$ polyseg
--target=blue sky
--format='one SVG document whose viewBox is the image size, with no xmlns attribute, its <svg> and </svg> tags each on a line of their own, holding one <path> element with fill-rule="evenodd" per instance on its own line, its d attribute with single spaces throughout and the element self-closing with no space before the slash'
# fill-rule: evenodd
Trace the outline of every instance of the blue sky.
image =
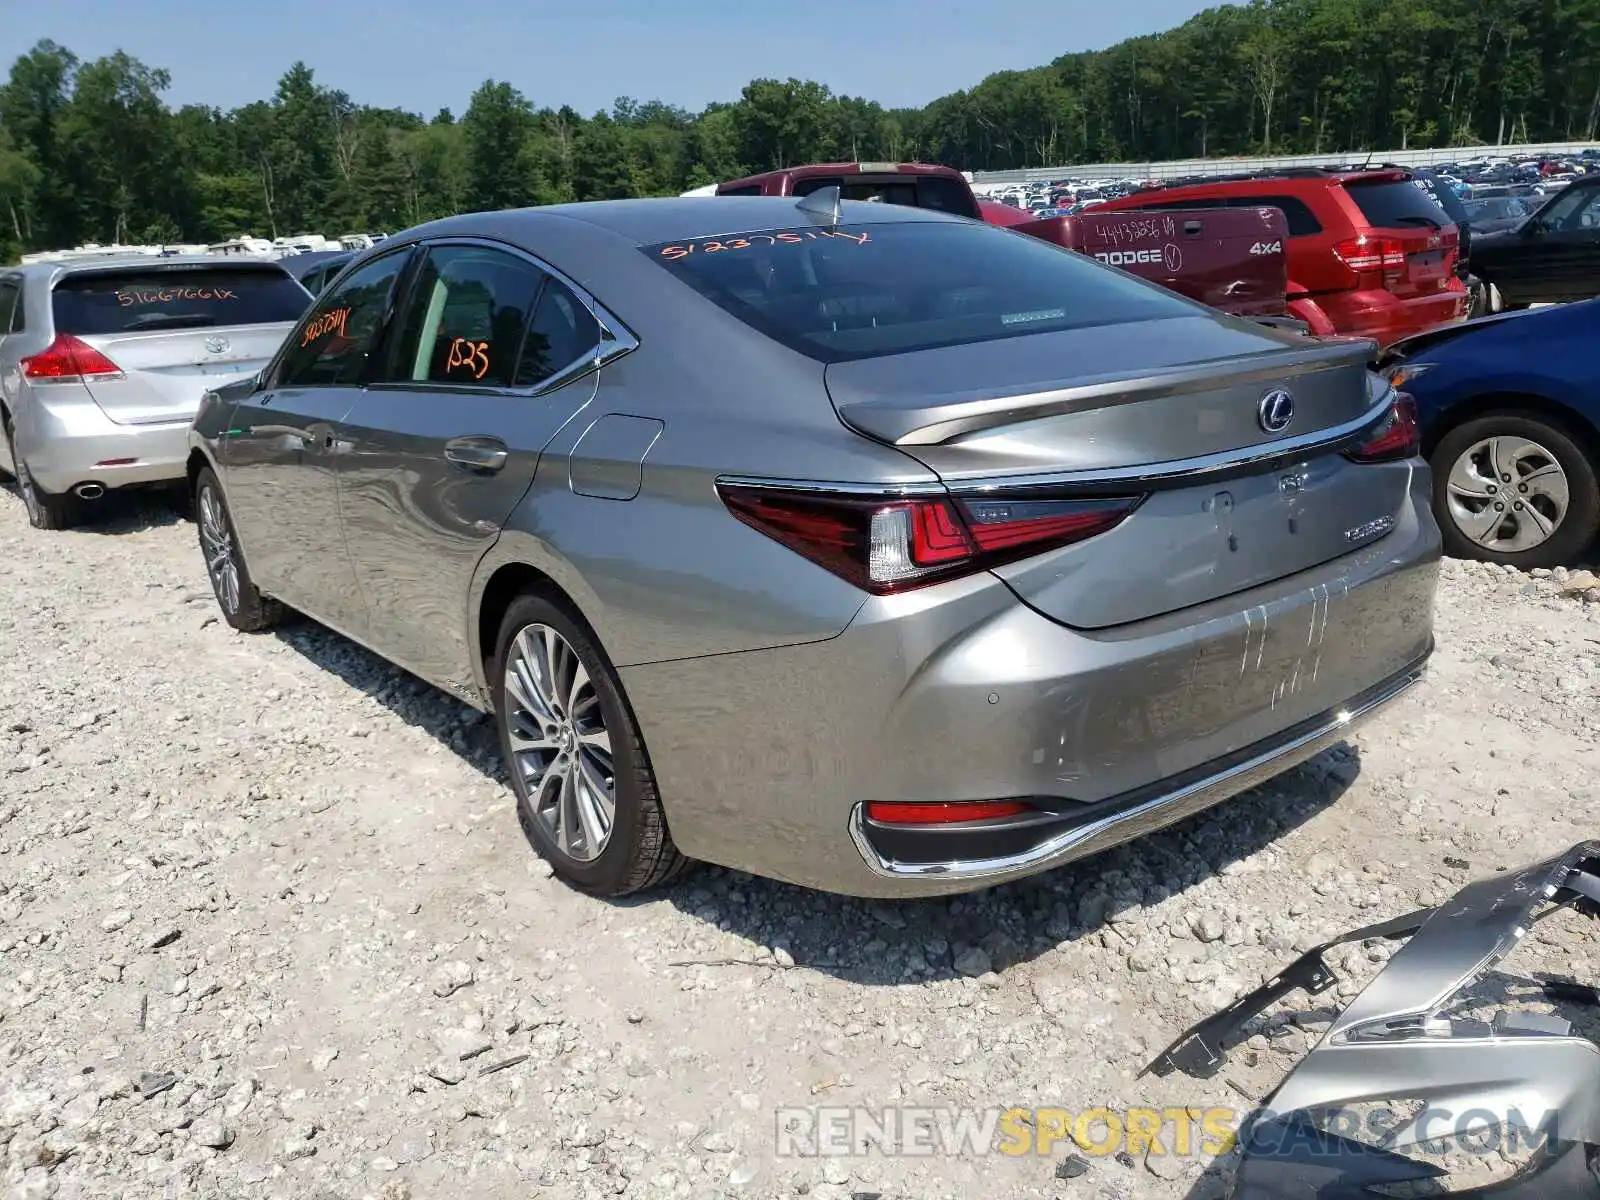
<svg viewBox="0 0 1600 1200">
<path fill-rule="evenodd" d="M 50 37 L 87 60 L 120 49 L 172 73 L 171 104 L 206 103 L 226 108 L 268 97 L 282 71 L 298 57 L 312 66 L 320 82 L 343 89 L 359 102 L 431 114 L 443 106 L 461 114 L 473 89 L 488 77 L 509 80 L 539 105 L 568 103 L 586 114 L 609 105 L 617 95 L 660 99 L 696 110 L 711 100 L 733 100 L 750 78 L 799 76 L 890 105 L 920 105 L 944 93 L 972 86 L 993 71 L 1037 66 L 1069 51 L 1101 48 L 1129 36 L 1170 28 L 1209 5 L 1202 0 L 1142 0 L 1135 4 L 1082 0 L 1013 3 L 954 0 L 604 0 L 390 0 L 377 4 L 313 0 L 0 0 L 0 71 L 41 38 Z"/>
</svg>

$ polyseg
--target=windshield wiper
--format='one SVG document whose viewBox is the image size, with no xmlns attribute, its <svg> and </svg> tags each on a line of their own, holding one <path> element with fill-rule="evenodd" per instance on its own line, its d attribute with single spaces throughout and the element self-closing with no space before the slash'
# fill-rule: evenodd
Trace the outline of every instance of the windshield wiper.
<svg viewBox="0 0 1600 1200">
<path fill-rule="evenodd" d="M 166 328 L 194 328 L 212 326 L 216 324 L 215 317 L 201 313 L 186 314 L 180 313 L 152 313 L 133 318 L 125 327 L 129 331 L 143 329 Z"/>
</svg>

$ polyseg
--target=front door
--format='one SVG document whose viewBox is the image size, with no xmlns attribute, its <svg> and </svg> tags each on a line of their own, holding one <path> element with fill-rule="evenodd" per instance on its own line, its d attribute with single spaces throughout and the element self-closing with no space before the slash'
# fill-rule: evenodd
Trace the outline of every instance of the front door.
<svg viewBox="0 0 1600 1200">
<path fill-rule="evenodd" d="M 319 298 L 312 311 L 290 335 L 290 344 L 259 390 L 238 404 L 225 451 L 229 506 L 255 583 L 264 591 L 356 638 L 365 636 L 366 610 L 349 557 L 338 501 L 337 471 L 347 445 L 341 422 L 355 406 L 392 309 L 395 290 L 411 253 L 408 247 L 376 259 L 350 276 L 338 289 Z"/>
<path fill-rule="evenodd" d="M 367 388 L 343 424 L 351 447 L 341 462 L 340 501 L 357 579 L 368 603 L 372 647 L 441 686 L 470 686 L 472 676 L 468 636 L 468 594 L 476 567 L 529 487 L 544 446 L 594 395 L 602 329 L 582 298 L 530 258 L 495 244 L 450 240 L 428 247 L 397 317 L 381 380 Z"/>
<path fill-rule="evenodd" d="M 1600 293 L 1600 186 L 1571 189 L 1577 195 L 1561 197 L 1567 202 L 1554 217 L 1551 228 L 1544 238 L 1550 243 L 1548 290 L 1539 298 L 1554 301 L 1570 301 L 1588 299 Z"/>
</svg>

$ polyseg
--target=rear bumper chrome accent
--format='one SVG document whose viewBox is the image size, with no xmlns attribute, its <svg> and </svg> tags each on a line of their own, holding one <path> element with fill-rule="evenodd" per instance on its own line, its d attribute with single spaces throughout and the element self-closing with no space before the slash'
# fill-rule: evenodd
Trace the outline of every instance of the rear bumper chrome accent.
<svg viewBox="0 0 1600 1200">
<path fill-rule="evenodd" d="M 1424 678 L 1427 654 L 1405 669 L 1299 731 L 1244 760 L 1063 831 L 1024 852 L 1000 858 L 910 863 L 885 858 L 873 845 L 868 834 L 864 803 L 854 805 L 849 824 L 851 837 L 871 872 L 883 878 L 957 882 L 984 881 L 998 882 L 1066 864 L 1138 837 L 1201 811 L 1269 779 L 1339 742 Z"/>
</svg>

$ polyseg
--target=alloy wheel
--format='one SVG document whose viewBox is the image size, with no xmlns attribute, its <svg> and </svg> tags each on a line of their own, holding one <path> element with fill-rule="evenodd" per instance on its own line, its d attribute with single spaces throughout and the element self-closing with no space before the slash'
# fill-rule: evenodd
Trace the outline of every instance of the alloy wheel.
<svg viewBox="0 0 1600 1200">
<path fill-rule="evenodd" d="M 221 499 L 213 487 L 203 484 L 198 497 L 198 517 L 199 531 L 207 570 L 220 604 L 228 614 L 238 613 L 240 600 L 240 575 L 232 534 Z"/>
<path fill-rule="evenodd" d="M 505 655 L 504 682 L 512 765 L 525 787 L 527 805 L 555 847 L 574 862 L 589 863 L 599 857 L 609 841 L 616 815 L 615 772 L 611 740 L 592 679 L 572 645 L 554 627 L 532 623 L 518 632 Z"/>
<path fill-rule="evenodd" d="M 1463 535 L 1487 551 L 1513 553 L 1530 550 L 1544 543 L 1557 531 L 1566 515 L 1570 499 L 1568 477 L 1553 452 L 1536 442 L 1516 434 L 1483 438 L 1464 451 L 1451 466 L 1446 483 L 1449 515 Z"/>
</svg>

